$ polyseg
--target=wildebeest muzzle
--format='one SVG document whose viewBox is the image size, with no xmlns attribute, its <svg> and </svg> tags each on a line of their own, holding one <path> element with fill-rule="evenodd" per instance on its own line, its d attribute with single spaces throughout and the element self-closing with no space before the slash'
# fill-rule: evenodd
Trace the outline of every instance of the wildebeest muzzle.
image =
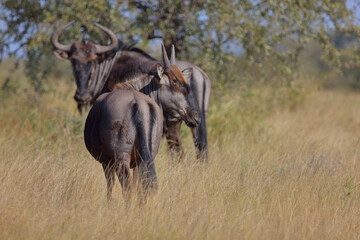
<svg viewBox="0 0 360 240">
<path fill-rule="evenodd" d="M 90 91 L 84 91 L 82 92 L 76 91 L 74 98 L 76 102 L 80 104 L 84 104 L 89 103 L 92 99 L 93 95 L 92 94 Z"/>
<path fill-rule="evenodd" d="M 188 112 L 183 118 L 184 121 L 187 126 L 193 128 L 198 126 L 201 122 L 201 118 L 197 110 L 192 110 Z"/>
</svg>

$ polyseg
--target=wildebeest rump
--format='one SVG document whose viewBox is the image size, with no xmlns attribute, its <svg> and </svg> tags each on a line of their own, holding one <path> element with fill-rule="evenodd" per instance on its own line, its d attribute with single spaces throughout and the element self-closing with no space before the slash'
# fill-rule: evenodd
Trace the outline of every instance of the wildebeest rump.
<svg viewBox="0 0 360 240">
<path fill-rule="evenodd" d="M 88 150 L 96 159 L 102 163 L 107 181 L 108 189 L 108 197 L 110 197 L 114 179 L 114 173 L 116 172 L 123 188 L 124 193 L 127 193 L 130 187 L 130 167 L 135 168 L 134 173 L 134 177 L 139 171 L 139 177 L 143 185 L 144 189 L 151 189 L 156 187 L 156 175 L 153 162 L 159 146 L 163 125 L 162 113 L 167 114 L 168 119 L 182 119 L 189 127 L 195 127 L 199 125 L 200 119 L 198 111 L 191 106 L 191 102 L 187 96 L 191 93 L 187 80 L 191 74 L 191 69 L 187 69 L 182 72 L 174 65 L 171 66 L 163 49 L 164 64 L 165 68 L 158 63 L 154 66 L 156 71 L 152 77 L 146 79 L 152 81 L 142 90 L 149 94 L 150 98 L 144 94 L 136 91 L 131 88 L 128 90 L 115 90 L 109 93 L 105 93 L 98 98 L 90 111 L 85 124 L 84 135 L 86 145 Z"/>
<path fill-rule="evenodd" d="M 63 30 L 70 26 L 72 22 L 57 29 L 52 36 L 51 41 L 54 48 L 54 54 L 61 59 L 67 59 L 71 60 L 77 85 L 77 90 L 74 98 L 78 103 L 79 109 L 81 109 L 82 104 L 93 103 L 100 94 L 120 87 L 119 83 L 123 83 L 131 79 L 134 83 L 134 79 L 130 77 L 132 74 L 136 75 L 138 81 L 142 79 L 139 73 L 144 73 L 146 78 L 149 72 L 158 61 L 139 49 L 131 46 L 127 46 L 119 41 L 114 33 L 99 24 L 95 25 L 101 29 L 110 37 L 111 41 L 110 46 L 100 46 L 92 42 L 86 43 L 75 42 L 70 45 L 63 45 L 58 42 L 58 38 Z M 210 89 L 210 81 L 206 74 L 198 67 L 190 63 L 182 61 L 176 61 L 176 65 L 182 70 L 189 68 L 193 68 L 193 73 L 189 81 L 193 94 L 193 98 L 196 102 L 200 111 L 201 123 L 197 128 L 192 129 L 194 141 L 197 151 L 197 156 L 207 158 L 207 147 L 206 117 L 209 105 Z M 165 134 L 171 151 L 173 155 L 183 156 L 183 150 L 181 144 L 179 132 L 181 121 L 169 121 L 165 115 Z M 148 81 L 140 81 L 140 84 L 127 85 L 137 90 L 141 90 Z M 175 53 L 172 53 L 172 59 L 175 59 Z M 124 69 L 124 63 L 128 64 Z M 122 71 L 129 68 L 132 70 Z M 103 52 L 105 47 L 107 51 Z M 142 63 L 146 63 L 145 67 Z"/>
<path fill-rule="evenodd" d="M 138 174 L 141 182 L 145 190 L 150 190 L 157 187 L 157 181 L 154 163 L 154 160 L 157 153 L 162 135 L 163 121 L 163 117 L 159 106 L 151 99 L 145 95 L 135 90 L 120 90 L 109 93 L 105 93 L 98 98 L 89 113 L 86 122 L 84 132 L 85 143 L 88 150 L 92 155 L 96 159 L 102 164 L 107 182 L 107 195 L 109 200 L 114 183 L 114 175 L 116 174 L 122 186 L 124 196 L 128 193 L 131 187 L 131 177 L 130 168 L 135 168 L 133 176 L 135 182 Z"/>
</svg>

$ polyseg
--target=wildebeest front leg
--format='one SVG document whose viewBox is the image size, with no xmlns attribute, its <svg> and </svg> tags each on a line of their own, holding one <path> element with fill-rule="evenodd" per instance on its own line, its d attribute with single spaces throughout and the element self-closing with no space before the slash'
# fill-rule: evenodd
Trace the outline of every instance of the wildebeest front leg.
<svg viewBox="0 0 360 240">
<path fill-rule="evenodd" d="M 105 175 L 107 183 L 107 199 L 108 201 L 111 200 L 112 192 L 113 187 L 115 182 L 114 179 L 114 175 L 115 171 L 113 165 L 102 163 L 102 165 Z"/>
<path fill-rule="evenodd" d="M 181 142 L 180 135 L 180 129 L 182 121 L 174 123 L 166 123 L 165 134 L 167 141 L 171 154 L 172 158 L 178 159 L 180 161 L 183 159 L 184 153 Z"/>
</svg>

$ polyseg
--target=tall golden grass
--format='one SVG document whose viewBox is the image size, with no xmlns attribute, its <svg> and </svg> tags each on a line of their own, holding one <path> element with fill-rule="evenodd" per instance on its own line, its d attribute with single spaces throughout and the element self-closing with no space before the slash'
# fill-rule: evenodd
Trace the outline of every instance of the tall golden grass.
<svg viewBox="0 0 360 240">
<path fill-rule="evenodd" d="M 159 184 L 158 192 L 141 205 L 137 203 L 125 205 L 118 182 L 116 186 L 117 201 L 106 203 L 106 185 L 101 166 L 90 155 L 85 148 L 82 136 L 83 117 L 78 116 L 72 97 L 74 86 L 59 80 L 56 91 L 49 91 L 35 104 L 29 100 L 28 94 L 16 92 L 1 95 L 0 112 L 0 239 L 360 239 L 360 172 L 359 162 L 360 118 L 360 94 L 341 91 L 313 91 L 295 105 L 286 106 L 287 100 L 275 97 L 264 87 L 247 90 L 247 94 L 215 93 L 212 98 L 208 124 L 210 157 L 208 163 L 199 163 L 195 158 L 191 136 L 186 128 L 182 128 L 183 140 L 187 154 L 183 163 L 172 163 L 164 140 L 155 162 Z"/>
</svg>

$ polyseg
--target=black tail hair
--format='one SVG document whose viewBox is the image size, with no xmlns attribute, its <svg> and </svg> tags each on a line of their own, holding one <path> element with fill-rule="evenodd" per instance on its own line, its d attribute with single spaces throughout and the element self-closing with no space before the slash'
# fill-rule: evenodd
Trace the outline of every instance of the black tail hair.
<svg viewBox="0 0 360 240">
<path fill-rule="evenodd" d="M 205 160 L 207 159 L 208 155 L 207 140 L 206 121 L 205 117 L 203 113 L 201 113 L 201 122 L 199 126 L 195 128 L 195 136 L 194 143 L 197 150 L 197 156 L 198 158 L 202 158 Z"/>
<path fill-rule="evenodd" d="M 193 132 L 193 136 L 194 144 L 196 148 L 197 158 L 199 159 L 206 160 L 208 157 L 208 152 L 207 133 L 206 126 L 205 105 L 205 97 L 206 87 L 205 82 L 204 80 L 203 87 L 203 95 L 200 103 L 198 103 L 199 109 L 203 109 L 200 112 L 201 121 L 199 126 L 196 127 Z M 197 86 L 193 84 L 192 88 L 196 91 Z"/>
<path fill-rule="evenodd" d="M 138 161 L 140 180 L 145 190 L 155 188 L 157 188 L 157 180 L 156 173 L 151 151 L 151 139 L 146 135 L 144 118 L 141 112 L 137 103 L 134 103 L 132 107 L 132 119 L 135 124 L 137 133 L 138 144 L 137 151 L 139 156 L 137 160 Z M 153 125 L 150 123 L 149 135 L 151 134 Z M 151 110 L 150 113 L 151 115 Z"/>
</svg>

